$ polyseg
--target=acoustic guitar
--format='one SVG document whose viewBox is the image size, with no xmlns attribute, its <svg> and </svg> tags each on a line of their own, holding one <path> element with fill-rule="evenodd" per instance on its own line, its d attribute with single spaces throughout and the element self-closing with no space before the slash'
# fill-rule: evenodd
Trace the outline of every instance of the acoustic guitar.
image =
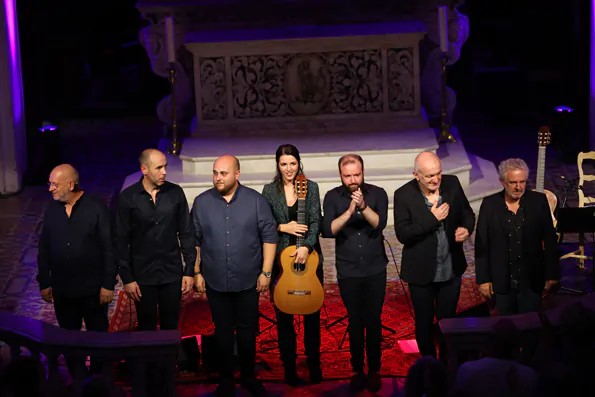
<svg viewBox="0 0 595 397">
<path fill-rule="evenodd" d="M 295 251 L 304 244 L 304 237 L 297 236 L 296 245 L 287 246 L 281 253 L 280 258 L 281 274 L 274 287 L 273 294 L 273 302 L 280 311 L 290 314 L 312 314 L 320 309 L 324 300 L 324 291 L 316 272 L 319 262 L 319 255 L 314 249 L 308 256 L 305 264 L 295 264 Z M 307 187 L 307 181 L 305 175 L 301 174 L 296 177 L 294 185 L 298 201 L 297 222 L 305 225 L 305 219 Z"/>
<path fill-rule="evenodd" d="M 541 126 L 538 131 L 538 150 L 537 169 L 535 191 L 541 192 L 545 194 L 549 205 L 554 227 L 556 227 L 557 221 L 554 214 L 557 206 L 557 196 L 552 192 L 544 188 L 545 167 L 546 151 L 546 147 L 551 143 L 551 132 L 548 126 Z"/>
</svg>

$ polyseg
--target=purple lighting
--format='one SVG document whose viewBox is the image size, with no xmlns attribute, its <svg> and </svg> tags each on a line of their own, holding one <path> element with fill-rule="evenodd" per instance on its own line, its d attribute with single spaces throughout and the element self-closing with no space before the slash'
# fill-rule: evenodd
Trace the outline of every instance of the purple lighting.
<svg viewBox="0 0 595 397">
<path fill-rule="evenodd" d="M 559 106 L 555 107 L 555 111 L 559 113 L 570 113 L 574 112 L 574 109 L 570 107 L 562 105 L 563 106 Z"/>
<path fill-rule="evenodd" d="M 45 125 L 41 127 L 38 130 L 42 133 L 52 132 L 57 130 L 58 128 L 57 126 L 53 125 Z"/>
<path fill-rule="evenodd" d="M 15 123 L 20 124 L 23 120 L 23 105 L 22 94 L 19 47 L 18 44 L 17 20 L 14 0 L 4 0 L 4 6 L 6 14 L 6 21 L 8 40 L 9 40 L 10 56 L 11 81 L 12 85 L 11 89 L 13 97 L 13 114 Z"/>
<path fill-rule="evenodd" d="M 590 35 L 590 100 L 589 106 L 590 128 L 589 134 L 590 144 L 590 148 L 593 149 L 595 142 L 595 0 L 591 1 Z"/>
</svg>

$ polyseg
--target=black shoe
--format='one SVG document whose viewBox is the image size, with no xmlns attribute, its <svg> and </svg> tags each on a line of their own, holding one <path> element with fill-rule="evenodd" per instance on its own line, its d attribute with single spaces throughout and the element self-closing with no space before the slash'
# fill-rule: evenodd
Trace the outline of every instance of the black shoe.
<svg viewBox="0 0 595 397">
<path fill-rule="evenodd" d="M 382 383 L 382 381 L 380 375 L 377 371 L 369 371 L 368 375 L 367 384 L 367 389 L 371 392 L 377 392 L 381 389 Z"/>
<path fill-rule="evenodd" d="M 316 366 L 318 367 L 310 367 L 309 370 L 309 374 L 310 380 L 312 384 L 318 384 L 322 382 L 323 380 L 323 375 L 320 366 Z"/>
<path fill-rule="evenodd" d="M 254 396 L 257 397 L 266 396 L 267 394 L 266 388 L 264 387 L 263 383 L 254 377 L 247 378 L 241 378 L 240 385 Z"/>
<path fill-rule="evenodd" d="M 215 390 L 215 396 L 218 397 L 231 397 L 235 396 L 235 384 L 233 380 L 234 379 L 225 378 L 221 379 L 219 384 Z"/>
<path fill-rule="evenodd" d="M 358 392 L 363 390 L 366 389 L 367 385 L 367 379 L 366 375 L 362 372 L 357 372 L 351 377 L 350 382 L 350 390 L 353 392 Z"/>
<path fill-rule="evenodd" d="M 299 377 L 296 370 L 294 369 L 285 369 L 284 374 L 284 383 L 292 387 L 295 387 L 304 386 L 306 383 L 303 379 Z"/>
</svg>

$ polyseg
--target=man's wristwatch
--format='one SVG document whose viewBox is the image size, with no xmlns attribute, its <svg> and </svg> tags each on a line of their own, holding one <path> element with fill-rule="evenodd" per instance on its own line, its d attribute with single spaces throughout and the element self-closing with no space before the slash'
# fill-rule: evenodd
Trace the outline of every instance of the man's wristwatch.
<svg viewBox="0 0 595 397">
<path fill-rule="evenodd" d="M 272 276 L 272 272 L 268 271 L 262 271 L 261 274 L 265 276 L 267 278 L 271 278 Z"/>
</svg>

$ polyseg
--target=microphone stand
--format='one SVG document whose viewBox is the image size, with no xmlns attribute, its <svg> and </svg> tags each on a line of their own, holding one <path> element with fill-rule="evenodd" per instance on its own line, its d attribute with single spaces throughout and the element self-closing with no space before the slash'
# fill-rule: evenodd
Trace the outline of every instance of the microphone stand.
<svg viewBox="0 0 595 397">
<path fill-rule="evenodd" d="M 565 208 L 568 197 L 568 194 L 571 189 L 578 188 L 582 188 L 574 185 L 576 185 L 578 181 L 575 179 L 568 179 L 563 176 L 559 177 L 564 181 L 564 184 L 562 188 L 563 196 L 562 194 L 562 199 L 560 204 L 560 208 Z"/>
<path fill-rule="evenodd" d="M 172 120 L 171 127 L 171 145 L 169 151 L 172 155 L 177 156 L 180 154 L 181 145 L 178 139 L 178 135 L 177 116 L 176 111 L 175 88 L 176 74 L 174 62 L 170 62 L 168 70 L 169 74 L 168 78 L 170 83 L 171 91 Z"/>
</svg>

